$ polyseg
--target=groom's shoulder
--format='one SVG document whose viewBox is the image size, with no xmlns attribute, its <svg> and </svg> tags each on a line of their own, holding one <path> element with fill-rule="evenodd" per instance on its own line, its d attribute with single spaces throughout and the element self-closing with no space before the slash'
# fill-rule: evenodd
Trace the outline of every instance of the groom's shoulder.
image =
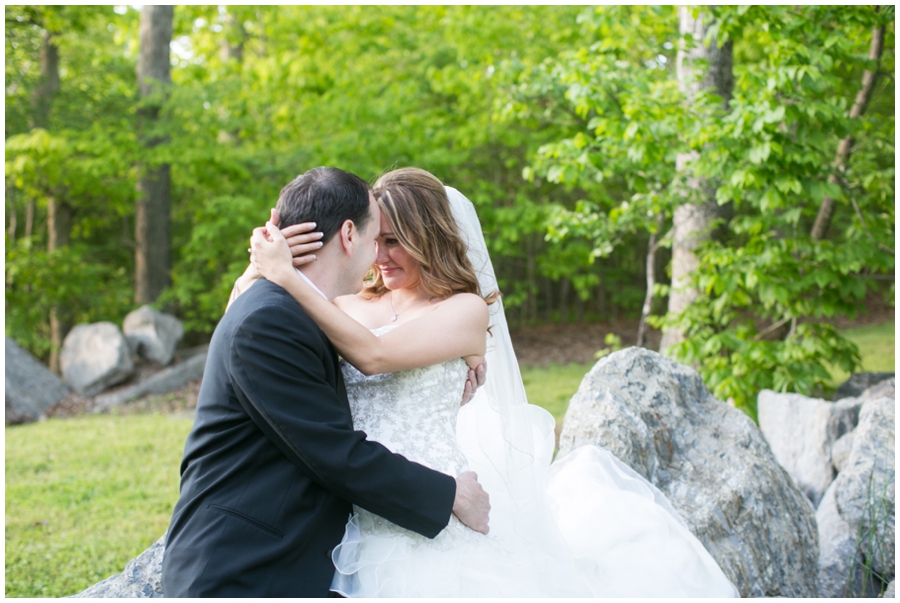
<svg viewBox="0 0 900 603">
<path fill-rule="evenodd" d="M 280 328 L 310 328 L 316 326 L 313 321 L 286 290 L 264 279 L 260 279 L 234 301 L 225 314 L 222 321 L 223 325 L 229 328 L 237 328 L 248 322 L 256 324 L 271 324 Z"/>
</svg>

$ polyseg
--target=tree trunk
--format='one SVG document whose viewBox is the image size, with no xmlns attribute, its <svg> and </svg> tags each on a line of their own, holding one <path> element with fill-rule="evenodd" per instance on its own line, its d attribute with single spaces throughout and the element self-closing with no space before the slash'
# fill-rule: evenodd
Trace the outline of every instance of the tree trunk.
<svg viewBox="0 0 900 603">
<path fill-rule="evenodd" d="M 243 61 L 244 47 L 247 38 L 247 34 L 243 25 L 232 12 L 227 12 L 224 19 L 224 29 L 220 49 L 220 58 L 223 64 L 227 66 L 234 64 L 239 75 Z M 235 145 L 239 144 L 239 129 L 224 129 L 219 131 L 218 138 L 219 143 Z M 231 73 L 230 69 L 225 73 Z"/>
<path fill-rule="evenodd" d="M 7 231 L 10 245 L 14 243 L 16 238 L 17 220 L 17 209 L 15 203 L 15 188 L 7 183 L 6 190 L 6 200 L 8 224 Z"/>
<path fill-rule="evenodd" d="M 885 26 L 883 25 L 873 30 L 869 54 L 869 59 L 876 62 L 875 71 L 864 70 L 862 81 L 862 87 L 858 93 L 849 115 L 850 119 L 857 119 L 862 115 L 872 95 L 876 80 L 878 66 L 882 54 L 885 31 Z M 820 206 L 818 214 L 811 232 L 811 239 L 820 240 L 826 237 L 836 206 L 835 200 L 829 196 L 825 196 Z M 844 172 L 851 152 L 853 141 L 851 135 L 840 141 L 835 161 L 835 167 L 840 173 Z M 839 178 L 836 174 L 832 174 L 827 181 L 833 184 L 839 184 Z"/>
<path fill-rule="evenodd" d="M 542 279 L 544 286 L 543 285 L 544 299 L 545 321 L 549 325 L 553 322 L 553 318 L 552 314 L 553 310 L 552 303 L 553 303 L 552 294 L 552 289 L 553 283 L 547 276 Z"/>
<path fill-rule="evenodd" d="M 24 235 L 26 239 L 30 239 L 33 235 L 34 220 L 35 212 L 35 201 L 33 198 L 29 198 L 26 205 L 25 224 L 25 230 Z M 30 240 L 26 244 L 30 246 Z"/>
<path fill-rule="evenodd" d="M 526 315 L 528 320 L 537 321 L 537 301 L 536 299 L 538 290 L 536 276 L 536 266 L 534 238 L 530 233 L 526 238 L 526 252 L 527 256 L 526 263 L 526 274 L 528 286 L 528 292 L 526 300 L 526 306 L 527 310 Z"/>
<path fill-rule="evenodd" d="M 656 283 L 656 265 L 655 263 L 656 253 L 659 247 L 659 243 L 665 235 L 659 236 L 664 223 L 664 215 L 661 211 L 657 216 L 657 225 L 656 232 L 652 233 L 648 245 L 648 251 L 646 259 L 646 279 L 647 289 L 641 315 L 636 344 L 637 347 L 645 347 L 647 324 L 647 320 L 652 310 L 652 304 L 654 295 L 653 291 Z"/>
<path fill-rule="evenodd" d="M 40 64 L 41 70 L 40 83 L 35 89 L 33 96 L 34 116 L 34 127 L 49 129 L 49 118 L 53 103 L 60 88 L 58 47 L 55 42 L 53 33 L 45 30 L 42 36 L 40 51 Z"/>
<path fill-rule="evenodd" d="M 60 88 L 59 63 L 59 52 L 52 32 L 45 30 L 42 36 L 40 54 L 41 80 L 34 93 L 34 127 L 49 129 L 52 107 Z M 51 253 L 69 245 L 73 218 L 73 211 L 60 192 L 55 196 L 47 199 L 47 223 L 48 229 L 47 250 Z M 49 311 L 51 349 L 49 359 L 49 368 L 59 374 L 59 354 L 64 339 L 71 327 L 71 316 L 65 304 L 55 304 Z M 33 208 L 31 212 L 29 231 L 33 226 Z"/>
<path fill-rule="evenodd" d="M 575 317 L 575 322 L 579 324 L 583 322 L 584 318 L 584 308 L 585 304 L 580 294 L 576 293 L 574 300 L 576 316 Z"/>
<path fill-rule="evenodd" d="M 677 154 L 676 165 L 678 172 L 687 175 L 688 196 L 697 198 L 688 200 L 674 211 L 673 221 L 672 276 L 668 307 L 669 316 L 681 314 L 699 295 L 699 291 L 691 285 L 691 278 L 699 263 L 695 251 L 699 245 L 710 237 L 712 221 L 717 217 L 718 207 L 714 195 L 715 190 L 711 184 L 693 176 L 690 169 L 690 163 L 699 157 L 699 152 Z M 697 43 L 689 46 L 683 39 L 678 51 L 677 62 L 677 75 L 679 87 L 690 104 L 701 89 L 714 89 L 723 99 L 723 109 L 727 110 L 733 91 L 732 54 L 731 40 L 719 47 L 716 39 L 712 39 L 708 47 L 702 44 L 708 28 L 710 16 L 702 13 L 695 19 L 690 8 L 682 6 L 679 10 L 680 18 L 680 32 L 682 36 L 690 34 Z M 684 333 L 675 327 L 664 330 L 660 347 L 661 352 L 684 339 Z M 707 68 L 702 78 L 697 78 L 694 60 L 706 59 Z"/>
<path fill-rule="evenodd" d="M 170 227 L 170 165 L 165 163 L 146 162 L 139 167 L 138 196 L 135 225 L 136 250 L 135 269 L 135 302 L 145 304 L 154 301 L 169 284 L 171 264 L 170 253 L 171 242 Z M 167 89 L 171 82 L 169 45 L 172 39 L 173 23 L 173 6 L 144 5 L 141 15 L 139 32 L 140 46 L 137 69 L 141 106 L 138 113 L 142 144 L 148 152 L 167 141 L 166 135 L 150 134 L 151 129 L 159 129 L 159 113 Z"/>
<path fill-rule="evenodd" d="M 570 287 L 570 283 L 569 279 L 563 277 L 560 281 L 559 310 L 560 312 L 560 323 L 564 324 L 568 323 L 568 295 Z"/>
</svg>

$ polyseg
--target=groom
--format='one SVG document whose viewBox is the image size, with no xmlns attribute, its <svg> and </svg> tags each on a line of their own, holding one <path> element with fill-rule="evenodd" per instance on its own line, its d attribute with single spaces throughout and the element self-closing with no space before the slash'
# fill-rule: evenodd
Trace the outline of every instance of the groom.
<svg viewBox="0 0 900 603">
<path fill-rule="evenodd" d="M 187 439 L 181 470 L 181 488 L 168 533 L 162 569 L 163 590 L 166 597 L 326 597 L 334 570 L 330 552 L 341 540 L 352 503 L 432 539 L 448 524 L 451 512 L 472 529 L 487 533 L 488 499 L 472 472 L 453 478 L 398 456 L 354 429 L 337 355 L 324 334 L 285 290 L 262 279 L 233 302 L 213 334 L 192 430 Z M 282 226 L 313 220 L 324 234 L 317 261 L 304 267 L 305 277 L 328 299 L 357 292 L 374 259 L 381 215 L 364 179 L 335 168 L 315 168 L 298 177 L 282 190 L 279 204 Z"/>
</svg>

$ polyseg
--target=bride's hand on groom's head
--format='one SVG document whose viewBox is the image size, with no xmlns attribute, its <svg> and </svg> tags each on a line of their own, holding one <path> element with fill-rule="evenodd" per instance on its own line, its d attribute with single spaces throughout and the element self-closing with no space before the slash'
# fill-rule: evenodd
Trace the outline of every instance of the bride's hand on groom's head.
<svg viewBox="0 0 900 603">
<path fill-rule="evenodd" d="M 275 282 L 279 282 L 279 278 L 287 276 L 289 272 L 293 273 L 291 252 L 283 233 L 269 220 L 265 226 L 254 229 L 250 240 L 251 244 L 251 260 L 252 264 L 262 277 Z"/>
<path fill-rule="evenodd" d="M 317 260 L 314 252 L 323 246 L 322 240 L 324 233 L 315 230 L 316 222 L 306 222 L 286 227 L 281 230 L 291 251 L 293 266 L 298 267 Z M 276 209 L 270 209 L 270 222 L 277 226 L 280 221 L 280 217 Z"/>
</svg>

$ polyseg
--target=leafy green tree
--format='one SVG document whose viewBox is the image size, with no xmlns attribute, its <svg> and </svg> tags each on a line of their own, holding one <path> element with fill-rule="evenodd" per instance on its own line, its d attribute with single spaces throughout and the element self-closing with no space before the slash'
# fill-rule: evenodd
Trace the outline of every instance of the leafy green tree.
<svg viewBox="0 0 900 603">
<path fill-rule="evenodd" d="M 872 31 L 885 26 L 881 71 L 893 73 L 893 9 L 876 12 L 866 7 L 727 7 L 713 10 L 716 25 L 708 30 L 706 44 L 714 37 L 734 45 L 734 90 L 727 115 L 720 112 L 722 97 L 702 90 L 688 102 L 676 89 L 672 69 L 640 69 L 640 61 L 656 56 L 659 63 L 671 64 L 664 52 L 678 45 L 674 16 L 643 7 L 591 9 L 584 18 L 594 21 L 600 42 L 562 57 L 545 70 L 566 86 L 566 101 L 591 119 L 587 130 L 543 148 L 533 163 L 536 173 L 565 184 L 585 186 L 593 178 L 601 202 L 582 202 L 574 212 L 560 212 L 551 232 L 559 236 L 586 235 L 593 241 L 594 254 L 604 255 L 617 249 L 627 228 L 657 233 L 682 201 L 686 183 L 676 163 L 677 153 L 697 152 L 691 176 L 714 183 L 718 205 L 733 204 L 733 217 L 720 222 L 720 235 L 695 249 L 699 263 L 690 281 L 700 294 L 687 308 L 651 322 L 683 332 L 688 338 L 669 349 L 679 360 L 696 365 L 715 394 L 755 414 L 755 395 L 762 387 L 810 393 L 830 381 L 826 362 L 851 370 L 859 363 L 858 351 L 826 321 L 839 315 L 855 316 L 867 291 L 893 270 L 893 111 L 893 91 L 885 82 L 873 85 L 872 112 L 851 117 L 847 111 L 857 94 L 864 70 L 877 71 L 866 57 Z M 827 196 L 837 201 L 840 230 L 827 240 L 809 236 L 818 208 Z M 839 142 L 849 135 L 856 141 L 854 151 L 840 170 L 833 162 Z M 618 179 L 623 187 L 601 186 Z M 669 287 L 657 285 L 658 293 L 669 294 Z"/>
</svg>

